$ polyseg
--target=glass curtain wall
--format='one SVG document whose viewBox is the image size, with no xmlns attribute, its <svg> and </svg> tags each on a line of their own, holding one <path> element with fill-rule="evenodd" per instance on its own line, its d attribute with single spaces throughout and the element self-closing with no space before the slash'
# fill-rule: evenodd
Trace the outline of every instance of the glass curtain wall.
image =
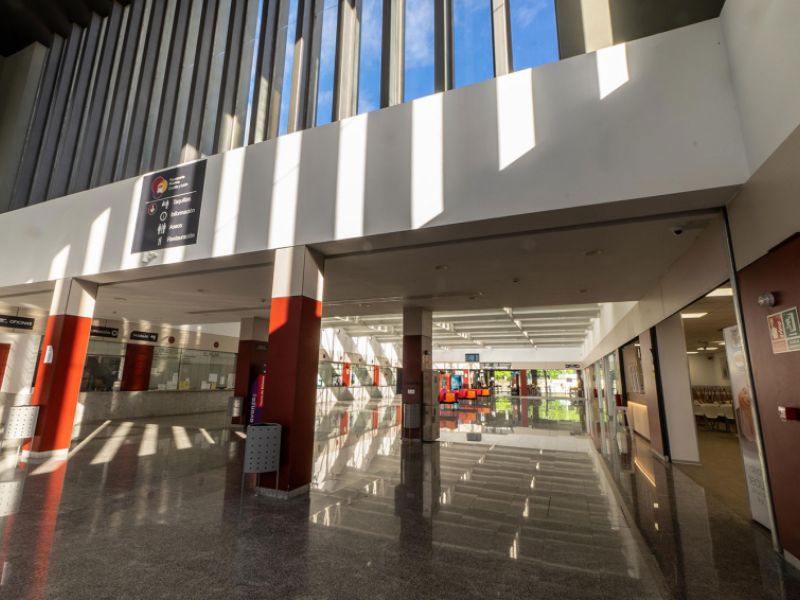
<svg viewBox="0 0 800 600">
<path fill-rule="evenodd" d="M 406 0 L 405 29 L 404 100 L 408 101 L 434 93 L 434 0 Z"/>
<path fill-rule="evenodd" d="M 494 76 L 492 27 L 491 0 L 452 0 L 453 6 L 454 79 L 454 87 L 460 87 L 489 79 Z"/>
<path fill-rule="evenodd" d="M 377 110 L 380 106 L 381 68 L 381 60 L 383 0 L 362 0 L 362 8 L 360 26 L 359 86 L 358 93 L 358 112 L 363 113 Z"/>
<path fill-rule="evenodd" d="M 322 25 L 319 72 L 317 102 L 315 122 L 319 127 L 332 121 L 335 62 L 338 14 L 338 0 L 325 0 L 322 15 Z"/>
<path fill-rule="evenodd" d="M 515 71 L 534 67 L 559 60 L 558 42 L 556 21 L 555 0 L 507 0 L 510 4 L 510 14 L 513 64 Z"/>
<path fill-rule="evenodd" d="M 295 43 L 297 19 L 297 10 L 298 0 L 290 0 L 288 20 L 286 36 L 286 47 L 284 59 L 284 65 L 278 133 L 280 135 L 286 134 L 288 130 L 289 107 L 291 95 L 292 75 Z"/>
</svg>

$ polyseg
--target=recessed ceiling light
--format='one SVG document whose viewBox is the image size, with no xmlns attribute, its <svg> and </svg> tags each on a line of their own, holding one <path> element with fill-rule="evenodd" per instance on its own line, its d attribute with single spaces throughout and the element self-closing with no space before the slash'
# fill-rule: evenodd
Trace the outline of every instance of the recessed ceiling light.
<svg viewBox="0 0 800 600">
<path fill-rule="evenodd" d="M 711 292 L 707 294 L 707 297 L 732 297 L 733 293 L 731 287 L 721 287 L 711 291 Z"/>
<path fill-rule="evenodd" d="M 704 349 L 707 351 L 715 351 L 719 349 L 715 346 L 708 346 Z"/>
<path fill-rule="evenodd" d="M 696 351 L 687 351 L 688 356 L 689 355 L 694 355 L 699 353 Z"/>
<path fill-rule="evenodd" d="M 694 319 L 701 318 L 707 315 L 709 313 L 705 312 L 701 312 L 699 313 L 681 313 L 681 317 L 684 319 Z"/>
</svg>

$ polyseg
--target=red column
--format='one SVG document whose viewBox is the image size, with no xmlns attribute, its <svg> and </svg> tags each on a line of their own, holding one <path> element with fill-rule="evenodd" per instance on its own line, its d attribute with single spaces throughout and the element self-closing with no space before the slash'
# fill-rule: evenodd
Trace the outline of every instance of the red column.
<svg viewBox="0 0 800 600">
<path fill-rule="evenodd" d="M 258 318 L 246 318 L 241 320 L 240 329 L 240 337 L 238 346 L 234 395 L 245 399 L 242 408 L 242 417 L 232 417 L 232 424 L 243 424 L 250 413 L 250 387 L 256 376 L 266 368 L 268 342 L 268 323 L 266 319 Z"/>
<path fill-rule="evenodd" d="M 520 383 L 519 388 L 519 392 L 520 396 L 528 396 L 527 370 L 523 369 L 519 371 L 519 379 Z"/>
<path fill-rule="evenodd" d="M 69 449 L 85 360 L 88 347 L 97 288 L 96 284 L 75 279 L 67 279 L 56 282 L 50 313 L 42 345 L 42 350 L 31 404 L 40 406 L 34 438 L 23 447 L 23 452 L 33 457 L 66 456 Z"/>
<path fill-rule="evenodd" d="M 153 346 L 141 344 L 136 344 L 128 343 L 126 347 L 123 370 L 120 386 L 120 391 L 146 391 L 149 389 L 150 375 L 152 365 L 154 350 Z"/>
<path fill-rule="evenodd" d="M 269 342 L 267 352 L 267 372 L 265 394 L 265 421 L 282 424 L 281 468 L 278 488 L 280 495 L 294 495 L 307 491 L 312 475 L 313 448 L 322 302 L 323 259 L 303 246 L 276 250 L 269 324 Z M 260 483 L 265 492 L 275 485 L 274 473 L 260 476 Z"/>
</svg>

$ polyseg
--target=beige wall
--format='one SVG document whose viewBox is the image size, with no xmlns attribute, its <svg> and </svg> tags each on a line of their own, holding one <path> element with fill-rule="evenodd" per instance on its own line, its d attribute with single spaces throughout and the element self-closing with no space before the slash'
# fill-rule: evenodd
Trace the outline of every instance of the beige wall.
<svg viewBox="0 0 800 600">
<path fill-rule="evenodd" d="M 755 261 L 788 237 L 800 230 L 800 128 L 797 128 L 760 167 L 729 205 L 729 215 L 737 269 L 741 269 Z"/>
<path fill-rule="evenodd" d="M 620 347 L 644 331 L 654 326 L 707 293 L 729 278 L 729 270 L 725 249 L 722 218 L 714 218 L 698 237 L 688 252 L 678 259 L 662 277 L 657 286 L 647 293 L 622 316 L 615 314 L 609 315 L 606 322 L 598 325 L 593 336 L 584 349 L 583 364 L 589 364 Z"/>
<path fill-rule="evenodd" d="M 556 9 L 560 56 L 566 58 L 593 51 L 603 47 L 633 40 L 667 31 L 719 16 L 725 0 L 556 0 Z"/>
</svg>

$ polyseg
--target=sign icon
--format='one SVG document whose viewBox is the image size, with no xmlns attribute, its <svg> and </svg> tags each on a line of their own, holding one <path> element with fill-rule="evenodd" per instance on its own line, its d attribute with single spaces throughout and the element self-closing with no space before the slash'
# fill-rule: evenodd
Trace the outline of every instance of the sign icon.
<svg viewBox="0 0 800 600">
<path fill-rule="evenodd" d="M 160 199 L 167 190 L 169 185 L 167 179 L 161 176 L 158 176 L 152 181 L 151 186 L 151 194 L 154 199 Z"/>
<path fill-rule="evenodd" d="M 196 162 L 171 168 L 144 176 L 140 193 L 140 210 L 131 250 L 133 253 L 154 251 L 173 247 L 191 245 L 197 243 L 205 173 L 207 163 L 202 160 Z"/>
</svg>

